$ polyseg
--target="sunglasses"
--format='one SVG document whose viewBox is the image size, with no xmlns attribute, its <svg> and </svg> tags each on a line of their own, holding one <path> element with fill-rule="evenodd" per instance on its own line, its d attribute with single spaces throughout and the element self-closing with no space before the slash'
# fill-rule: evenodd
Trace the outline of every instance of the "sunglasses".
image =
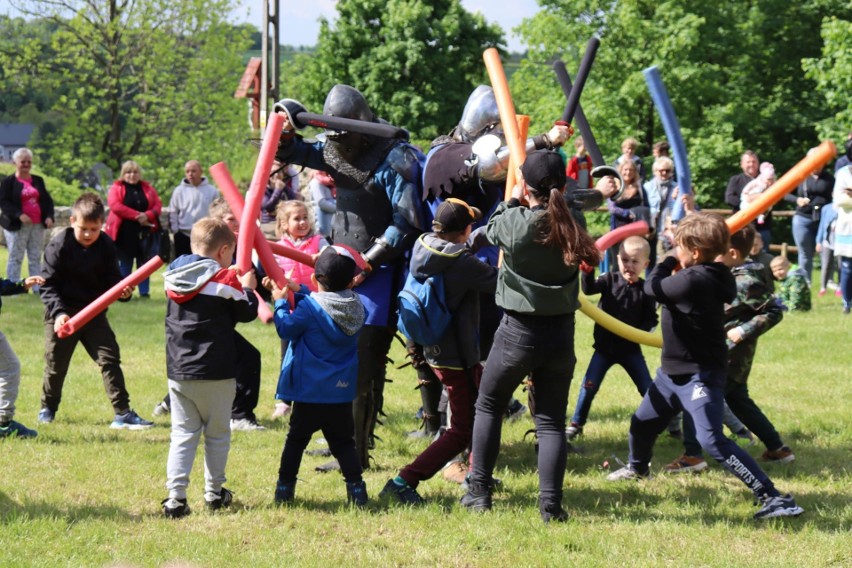
<svg viewBox="0 0 852 568">
<path fill-rule="evenodd" d="M 663 174 L 665 173 L 669 173 L 672 171 L 669 169 L 659 169 L 658 172 L 659 173 Z"/>
</svg>

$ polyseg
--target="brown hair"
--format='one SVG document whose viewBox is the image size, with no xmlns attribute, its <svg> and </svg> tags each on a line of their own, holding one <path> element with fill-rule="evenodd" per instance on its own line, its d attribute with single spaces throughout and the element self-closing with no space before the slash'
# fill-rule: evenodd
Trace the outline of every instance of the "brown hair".
<svg viewBox="0 0 852 568">
<path fill-rule="evenodd" d="M 76 219 L 87 222 L 103 222 L 105 215 L 105 208 L 103 202 L 97 194 L 91 192 L 86 192 L 79 196 L 72 206 L 71 213 Z"/>
<path fill-rule="evenodd" d="M 730 247 L 736 250 L 742 258 L 749 256 L 755 240 L 756 231 L 753 225 L 749 224 L 744 227 L 730 236 Z"/>
<path fill-rule="evenodd" d="M 723 217 L 718 214 L 699 212 L 687 216 L 678 223 L 675 232 L 675 241 L 677 245 L 691 250 L 698 249 L 701 255 L 701 262 L 711 261 L 718 256 L 726 253 L 729 247 L 730 237 L 729 231 Z"/>
<path fill-rule="evenodd" d="M 208 215 L 213 218 L 223 220 L 226 215 L 232 214 L 232 210 L 224 198 L 218 197 L 212 201 L 208 208 Z"/>
<path fill-rule="evenodd" d="M 192 228 L 190 238 L 192 252 L 204 256 L 208 255 L 224 245 L 229 245 L 234 246 L 236 243 L 236 237 L 224 221 L 210 217 L 205 217 L 196 222 Z"/>
<path fill-rule="evenodd" d="M 546 205 L 546 211 L 535 221 L 538 232 L 537 242 L 546 246 L 554 247 L 563 251 L 563 259 L 566 265 L 577 264 L 583 261 L 592 266 L 597 266 L 600 261 L 600 255 L 594 241 L 585 230 L 578 225 L 560 190 L 556 188 L 551 189 L 549 195 L 540 192 L 531 186 L 527 185 L 527 189 L 537 200 Z"/>
</svg>

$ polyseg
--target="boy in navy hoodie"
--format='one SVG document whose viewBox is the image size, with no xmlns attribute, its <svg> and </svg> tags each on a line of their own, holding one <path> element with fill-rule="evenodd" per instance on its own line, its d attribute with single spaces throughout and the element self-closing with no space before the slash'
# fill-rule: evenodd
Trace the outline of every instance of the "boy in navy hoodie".
<svg viewBox="0 0 852 568">
<path fill-rule="evenodd" d="M 321 429 L 332 454 L 337 460 L 346 483 L 347 501 L 359 507 L 366 506 L 368 498 L 360 460 L 355 443 L 355 430 L 352 405 L 356 392 L 358 363 L 357 358 L 358 335 L 366 319 L 365 309 L 358 295 L 350 290 L 356 269 L 356 263 L 348 251 L 342 247 L 328 246 L 317 258 L 312 279 L 319 289 L 312 294 L 305 285 L 298 289 L 292 282 L 288 287 L 299 290 L 294 296 L 295 309 L 290 313 L 286 289 L 281 289 L 269 278 L 264 279 L 264 285 L 271 290 L 274 301 L 274 323 L 279 336 L 289 341 L 278 384 L 276 399 L 293 401 L 289 432 L 282 452 L 278 480 L 274 497 L 277 504 L 291 502 L 294 498 L 296 481 L 303 453 L 314 433 Z"/>
<path fill-rule="evenodd" d="M 223 486 L 231 436 L 230 424 L 231 408 L 235 396 L 238 354 L 235 327 L 237 322 L 249 322 L 257 317 L 257 300 L 253 290 L 256 284 L 253 270 L 241 275 L 230 268 L 236 243 L 235 235 L 224 221 L 207 217 L 193 225 L 190 238 L 193 254 L 181 256 L 174 261 L 164 275 L 165 286 L 168 298 L 166 318 L 166 353 L 172 429 L 167 468 L 167 487 L 170 495 L 162 504 L 165 517 L 178 518 L 189 514 L 186 491 L 198 444 L 204 433 L 205 499 L 207 509 L 218 510 L 231 504 L 233 494 Z"/>
<path fill-rule="evenodd" d="M 661 318 L 663 341 L 661 365 L 653 382 L 631 420 L 629 438 L 630 452 L 628 465 L 610 474 L 607 479 L 615 481 L 650 477 L 650 463 L 656 439 L 676 413 L 682 411 L 691 418 L 701 447 L 752 490 L 762 508 L 754 515 L 756 519 L 800 515 L 803 511 L 790 495 L 782 496 L 751 456 L 723 434 L 722 421 L 728 355 L 724 307 L 733 302 L 737 294 L 736 282 L 730 270 L 721 260 L 729 249 L 729 232 L 722 216 L 706 213 L 693 213 L 679 222 L 675 233 L 676 255 L 667 257 L 653 269 L 645 284 L 645 291 L 663 305 Z M 672 275 L 679 264 L 683 269 Z"/>
</svg>

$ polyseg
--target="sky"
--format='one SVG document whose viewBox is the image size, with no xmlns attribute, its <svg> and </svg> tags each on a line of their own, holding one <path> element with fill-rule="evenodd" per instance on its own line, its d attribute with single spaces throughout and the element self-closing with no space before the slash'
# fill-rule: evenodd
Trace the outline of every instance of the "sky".
<svg viewBox="0 0 852 568">
<path fill-rule="evenodd" d="M 331 22 L 336 17 L 335 0 L 312 0 L 297 2 L 290 0 L 279 0 L 280 18 L 280 43 L 296 46 L 302 45 L 311 46 L 316 44 L 319 28 L 318 17 L 323 16 Z M 509 51 L 524 51 L 519 39 L 510 30 L 520 24 L 523 19 L 531 17 L 539 10 L 537 0 L 507 0 L 503 1 L 485 0 L 460 0 L 463 7 L 472 13 L 481 12 L 488 22 L 498 24 L 503 28 Z M 248 22 L 261 28 L 263 11 L 266 4 L 265 0 L 245 0 L 243 8 L 235 9 L 230 16 L 235 23 Z M 6 0 L 0 0 L 1 4 Z"/>
</svg>

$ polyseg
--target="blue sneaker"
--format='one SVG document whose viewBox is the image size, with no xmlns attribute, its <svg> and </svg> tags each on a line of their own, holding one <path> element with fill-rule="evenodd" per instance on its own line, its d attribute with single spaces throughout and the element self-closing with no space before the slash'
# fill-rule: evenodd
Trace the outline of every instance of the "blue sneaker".
<svg viewBox="0 0 852 568">
<path fill-rule="evenodd" d="M 116 414 L 114 420 L 110 426 L 110 428 L 115 429 L 140 430 L 151 428 L 154 423 L 143 419 L 131 409 L 123 414 Z"/>
<path fill-rule="evenodd" d="M 52 423 L 55 418 L 55 411 L 45 407 L 40 410 L 37 418 L 38 423 L 47 424 Z"/>
<path fill-rule="evenodd" d="M 379 495 L 380 498 L 389 500 L 392 499 L 404 505 L 408 505 L 417 506 L 425 504 L 426 502 L 413 487 L 406 483 L 400 486 L 393 479 L 389 479 Z"/>
<path fill-rule="evenodd" d="M 10 421 L 8 425 L 4 427 L 0 427 L 0 438 L 12 437 L 23 438 L 33 438 L 37 437 L 37 432 L 27 428 L 18 422 L 14 421 Z"/>
</svg>

